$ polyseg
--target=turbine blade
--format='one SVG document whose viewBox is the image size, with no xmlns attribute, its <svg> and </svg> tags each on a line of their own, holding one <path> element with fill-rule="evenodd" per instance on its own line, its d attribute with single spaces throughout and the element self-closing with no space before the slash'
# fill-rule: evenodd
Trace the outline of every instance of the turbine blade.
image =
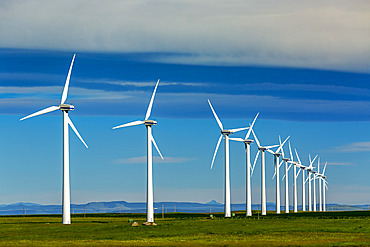
<svg viewBox="0 0 370 247">
<path fill-rule="evenodd" d="M 254 130 L 252 128 L 252 133 L 256 142 L 258 147 L 262 147 L 260 145 L 260 143 L 258 139 L 255 134 Z"/>
<path fill-rule="evenodd" d="M 151 140 L 156 149 L 158 153 L 162 159 L 163 160 L 164 159 L 157 145 L 153 136 L 151 136 Z"/>
<path fill-rule="evenodd" d="M 36 116 L 40 115 L 54 111 L 58 110 L 59 108 L 59 106 L 51 106 L 49 107 L 44 109 L 29 115 L 20 119 L 20 121 Z"/>
<path fill-rule="evenodd" d="M 248 139 L 250 135 L 252 129 L 257 118 L 259 114 L 258 112 L 252 123 L 250 126 L 250 127 L 245 137 L 245 139 Z"/>
<path fill-rule="evenodd" d="M 268 149 L 265 150 L 272 154 L 275 154 L 272 150 Z"/>
<path fill-rule="evenodd" d="M 284 145 L 289 138 L 291 136 L 288 136 L 285 140 L 280 146 L 278 150 L 276 152 L 277 154 L 280 150 L 281 149 L 282 149 Z"/>
<path fill-rule="evenodd" d="M 284 149 L 283 148 L 281 149 L 282 153 L 282 157 L 285 158 Z M 279 134 L 279 141 L 281 147 L 281 138 Z"/>
<path fill-rule="evenodd" d="M 276 174 L 276 169 L 272 178 L 272 180 L 275 178 Z"/>
<path fill-rule="evenodd" d="M 208 98 L 208 102 L 210 106 L 216 120 L 221 130 L 223 130 L 223 126 L 221 122 L 213 108 L 211 103 L 209 99 Z"/>
<path fill-rule="evenodd" d="M 114 127 L 112 128 L 114 129 L 126 127 L 139 125 L 144 123 L 144 122 L 140 120 L 136 120 L 138 121 L 135 121 L 121 125 Z"/>
<path fill-rule="evenodd" d="M 249 127 L 242 127 L 244 128 L 231 129 L 230 131 L 234 133 L 237 132 L 247 129 L 251 128 Z"/>
<path fill-rule="evenodd" d="M 291 147 L 290 141 L 288 142 L 289 146 L 290 157 L 291 161 L 293 161 L 293 157 Z"/>
<path fill-rule="evenodd" d="M 288 172 L 293 164 L 291 163 L 289 167 L 287 168 Z"/>
<path fill-rule="evenodd" d="M 240 142 L 244 142 L 244 139 L 240 138 L 229 138 L 229 140 L 237 141 Z"/>
<path fill-rule="evenodd" d="M 279 165 L 279 169 L 284 161 L 282 160 Z"/>
<path fill-rule="evenodd" d="M 265 146 L 265 148 L 269 149 L 280 146 L 278 145 L 271 145 L 269 146 Z"/>
<path fill-rule="evenodd" d="M 295 151 L 299 164 L 302 164 L 296 149 L 295 150 Z"/>
<path fill-rule="evenodd" d="M 156 91 L 160 80 L 159 81 L 159 78 L 157 82 L 151 98 L 148 108 L 146 113 L 145 120 L 149 119 L 151 112 L 153 104 Z"/>
<path fill-rule="evenodd" d="M 215 151 L 213 157 L 211 165 L 211 170 L 213 167 L 214 162 L 218 149 L 222 139 L 223 135 L 221 134 L 218 140 Z"/>
<path fill-rule="evenodd" d="M 251 175 L 252 177 L 253 173 L 257 160 L 260 153 L 260 151 L 259 149 L 257 153 L 252 167 Z"/>
<path fill-rule="evenodd" d="M 297 173 L 297 178 L 298 176 L 302 169 L 299 169 Z"/>
<path fill-rule="evenodd" d="M 314 159 L 310 162 L 310 166 L 308 167 L 313 168 L 313 164 L 315 160 L 318 156 L 317 154 Z"/>
<path fill-rule="evenodd" d="M 285 178 L 285 173 L 283 177 L 282 178 L 282 182 Z"/>
<path fill-rule="evenodd" d="M 317 172 L 320 173 L 320 156 L 318 159 L 318 167 Z"/>
<path fill-rule="evenodd" d="M 327 164 L 327 161 L 324 166 L 324 168 L 322 174 L 324 176 Z"/>
<path fill-rule="evenodd" d="M 72 60 L 69 70 L 65 84 L 61 100 L 61 104 L 64 104 L 67 98 L 69 85 L 70 78 L 73 65 L 76 54 L 74 54 Z"/>
<path fill-rule="evenodd" d="M 67 114 L 67 119 L 68 123 L 71 127 L 75 133 L 81 141 L 85 146 L 87 148 L 88 148 L 87 144 L 85 142 L 82 138 L 79 133 L 75 127 L 73 123 Z"/>
</svg>

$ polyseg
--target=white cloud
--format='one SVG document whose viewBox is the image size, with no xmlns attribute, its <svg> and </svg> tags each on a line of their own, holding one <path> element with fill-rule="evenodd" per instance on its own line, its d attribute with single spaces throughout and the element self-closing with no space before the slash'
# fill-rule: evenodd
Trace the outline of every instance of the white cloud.
<svg viewBox="0 0 370 247">
<path fill-rule="evenodd" d="M 175 157 L 164 157 L 163 161 L 161 158 L 162 157 L 156 156 L 153 157 L 153 162 L 156 163 L 168 164 L 179 163 L 185 163 L 193 160 L 195 160 L 191 158 Z M 115 159 L 114 163 L 123 164 L 144 164 L 147 162 L 147 158 L 146 156 L 143 156 L 139 157 L 134 157 L 116 160 Z"/>
<path fill-rule="evenodd" d="M 336 147 L 334 150 L 338 152 L 350 153 L 355 152 L 370 152 L 370 142 L 355 142 L 342 146 Z"/>
<path fill-rule="evenodd" d="M 0 3 L 0 47 L 17 48 L 48 49 L 75 51 L 138 52 L 166 52 L 192 55 L 158 57 L 159 61 L 205 64 L 251 64 L 289 66 L 369 71 L 369 62 L 370 17 L 368 13 L 369 1 L 363 0 L 326 2 L 285 0 L 278 3 L 274 1 L 206 0 L 202 1 L 188 0 L 171 1 L 167 0 L 136 0 L 120 1 L 108 0 L 103 2 L 96 0 L 58 0 L 54 1 L 40 0 L 23 1 L 19 0 L 11 1 L 7 0 Z"/>
<path fill-rule="evenodd" d="M 354 164 L 347 162 L 328 162 L 327 165 L 340 166 L 351 166 Z"/>
</svg>

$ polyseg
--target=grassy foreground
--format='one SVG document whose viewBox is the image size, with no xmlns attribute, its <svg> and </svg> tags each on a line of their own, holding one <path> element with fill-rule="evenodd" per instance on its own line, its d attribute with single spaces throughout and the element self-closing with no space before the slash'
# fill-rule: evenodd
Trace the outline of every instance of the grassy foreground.
<svg viewBox="0 0 370 247">
<path fill-rule="evenodd" d="M 166 214 L 163 220 L 160 215 L 156 215 L 157 226 L 145 226 L 141 225 L 145 220 L 145 214 L 105 214 L 77 215 L 73 215 L 71 225 L 61 225 L 61 215 L 35 216 L 6 216 L 0 217 L 0 246 L 212 246 L 279 246 L 283 245 L 314 246 L 370 246 L 370 211 L 361 212 L 338 212 L 285 214 L 277 215 L 272 214 L 262 217 L 254 216 L 248 219 L 241 213 L 230 219 L 224 219 L 221 214 L 215 214 L 215 219 L 208 219 L 209 214 L 190 214 L 178 213 Z M 129 218 L 137 221 L 139 226 L 134 227 L 128 222 Z"/>
</svg>

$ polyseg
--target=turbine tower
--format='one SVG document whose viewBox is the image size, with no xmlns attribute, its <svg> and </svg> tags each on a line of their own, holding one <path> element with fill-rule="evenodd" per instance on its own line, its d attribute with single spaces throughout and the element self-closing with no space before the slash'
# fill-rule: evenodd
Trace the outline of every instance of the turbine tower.
<svg viewBox="0 0 370 247">
<path fill-rule="evenodd" d="M 224 207 L 225 205 L 225 217 L 231 217 L 231 210 L 230 203 L 231 205 L 230 192 L 230 183 L 229 162 L 229 135 L 239 131 L 241 131 L 250 128 L 248 127 L 233 129 L 228 130 L 223 128 L 222 122 L 221 122 L 213 108 L 211 103 L 209 99 L 208 101 L 209 105 L 217 122 L 218 125 L 221 130 L 221 134 L 218 140 L 211 164 L 211 170 L 213 167 L 214 161 L 220 144 L 223 136 L 224 136 L 225 140 L 225 199 L 224 197 L 225 202 Z"/>
<path fill-rule="evenodd" d="M 276 174 L 276 213 L 279 214 L 280 214 L 280 180 L 279 171 L 280 165 L 279 158 L 281 155 L 280 151 L 282 150 L 283 146 L 290 136 L 287 137 L 283 143 L 281 143 L 281 140 L 279 135 L 279 144 L 280 142 L 279 148 L 275 151 L 277 152 L 273 152 L 275 164 L 275 174 L 273 175 L 273 179 L 274 178 Z"/>
<path fill-rule="evenodd" d="M 266 215 L 266 197 L 265 172 L 265 151 L 267 151 L 273 154 L 275 153 L 269 149 L 272 148 L 277 147 L 280 145 L 262 146 L 261 145 L 253 129 L 252 128 L 252 133 L 258 147 L 258 151 L 256 155 L 252 169 L 252 173 L 253 175 L 254 168 L 259 155 L 261 152 L 261 215 Z"/>
<path fill-rule="evenodd" d="M 147 131 L 147 222 L 152 223 L 154 222 L 153 191 L 153 185 L 152 164 L 152 145 L 154 145 L 159 155 L 163 159 L 162 153 L 161 154 L 152 134 L 152 126 L 157 124 L 157 122 L 153 120 L 149 120 L 156 92 L 159 83 L 159 79 L 155 86 L 144 120 L 139 120 L 128 123 L 114 127 L 112 128 L 114 129 L 145 124 Z"/>
<path fill-rule="evenodd" d="M 253 143 L 253 140 L 248 139 L 255 122 L 259 114 L 258 112 L 255 118 L 250 126 L 248 131 L 244 139 L 240 138 L 230 138 L 228 139 L 244 143 L 246 152 L 246 216 L 252 216 L 252 212 L 251 205 L 252 205 L 251 200 L 251 169 L 250 150 L 250 144 Z"/>
<path fill-rule="evenodd" d="M 68 115 L 68 112 L 74 110 L 74 105 L 64 104 L 67 98 L 70 78 L 75 57 L 74 53 L 72 60 L 67 77 L 62 95 L 61 101 L 59 106 L 51 106 L 20 119 L 21 121 L 26 119 L 40 115 L 58 110 L 61 110 L 63 113 L 63 186 L 62 193 L 63 221 L 62 219 L 63 224 L 71 224 L 70 213 L 70 187 L 69 164 L 69 125 L 84 145 L 88 148 L 88 147 L 78 132 Z"/>
</svg>

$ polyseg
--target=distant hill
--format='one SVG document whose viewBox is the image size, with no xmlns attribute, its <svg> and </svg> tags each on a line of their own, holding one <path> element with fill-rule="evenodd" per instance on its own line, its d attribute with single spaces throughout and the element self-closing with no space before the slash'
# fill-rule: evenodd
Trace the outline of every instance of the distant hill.
<svg viewBox="0 0 370 247">
<path fill-rule="evenodd" d="M 111 201 L 113 202 L 92 202 L 85 204 L 71 204 L 71 214 L 84 213 L 146 213 L 146 202 L 140 202 Z M 199 213 L 207 213 L 224 212 L 224 205 L 214 200 L 207 203 L 181 202 L 158 202 L 154 203 L 155 213 L 162 213 L 162 207 L 164 212 L 176 212 Z M 62 214 L 62 205 L 44 205 L 32 203 L 27 203 L 21 202 L 7 205 L 0 205 L 0 215 L 11 215 L 34 214 Z M 368 210 L 369 205 L 349 205 L 327 204 L 327 211 L 345 211 L 364 210 Z M 232 204 L 231 207 L 232 211 L 239 211 L 247 209 L 244 203 L 242 204 Z M 275 203 L 267 203 L 267 210 L 275 210 Z M 252 210 L 260 210 L 260 204 L 252 204 Z M 298 206 L 298 210 L 302 210 L 302 206 Z M 293 209 L 291 205 L 290 210 Z"/>
</svg>

